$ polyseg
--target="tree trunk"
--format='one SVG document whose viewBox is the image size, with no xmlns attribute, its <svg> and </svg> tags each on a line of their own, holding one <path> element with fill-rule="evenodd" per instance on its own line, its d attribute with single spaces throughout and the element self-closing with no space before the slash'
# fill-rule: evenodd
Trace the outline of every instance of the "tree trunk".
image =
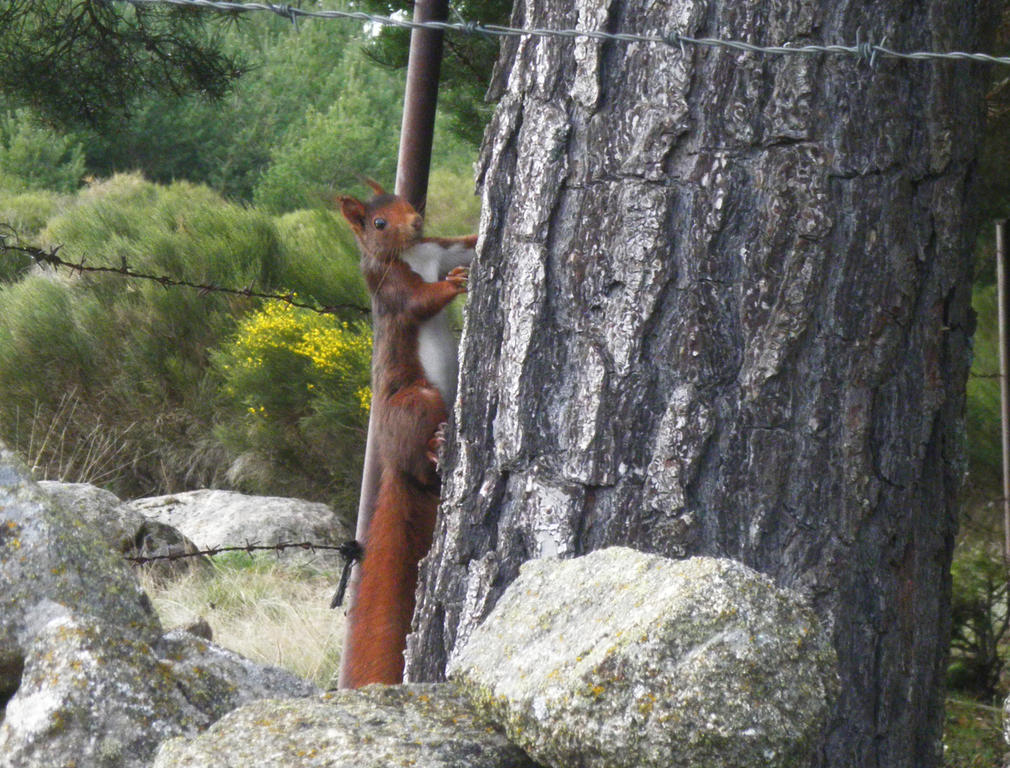
<svg viewBox="0 0 1010 768">
<path fill-rule="evenodd" d="M 972 222 L 969 183 L 981 126 L 985 68 L 962 62 L 865 61 L 849 56 L 764 56 L 688 46 L 529 38 L 505 42 L 498 72 L 499 105 L 482 152 L 483 215 L 480 257 L 471 274 L 455 441 L 451 444 L 440 521 L 422 576 L 407 664 L 411 680 L 439 679 L 448 656 L 484 617 L 527 558 L 573 556 L 618 543 L 674 557 L 707 554 L 736 558 L 806 595 L 830 628 L 839 654 L 844 691 L 819 753 L 819 766 L 925 767 L 938 764 L 942 678 L 949 627 L 949 566 L 956 524 L 955 498 L 963 469 L 962 416 L 969 353 Z M 977 49 L 986 18 L 984 0 L 854 3 L 847 0 L 710 0 L 518 1 L 516 25 L 720 37 L 763 44 L 855 42 L 858 31 L 897 50 Z"/>
</svg>

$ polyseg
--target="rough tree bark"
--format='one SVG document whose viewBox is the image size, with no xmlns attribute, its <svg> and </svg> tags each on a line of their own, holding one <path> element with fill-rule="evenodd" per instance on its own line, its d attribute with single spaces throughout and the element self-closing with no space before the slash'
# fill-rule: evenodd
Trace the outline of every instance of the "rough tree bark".
<svg viewBox="0 0 1010 768">
<path fill-rule="evenodd" d="M 841 660 L 844 693 L 818 756 L 819 766 L 923 767 L 937 765 L 956 492 L 962 470 L 961 429 L 970 332 L 971 171 L 980 129 L 985 69 L 965 63 L 875 62 L 846 57 L 773 57 L 686 47 L 545 39 L 506 42 L 497 74 L 500 101 L 482 152 L 483 220 L 479 263 L 474 266 L 462 350 L 461 388 L 435 545 L 423 569 L 407 668 L 411 680 L 439 679 L 447 657 L 486 614 L 527 558 L 578 555 L 616 543 L 676 557 L 703 553 L 737 558 L 806 594 L 830 628 Z M 517 2 L 516 25 L 729 37 L 762 44 L 855 42 L 858 30 L 899 50 L 978 48 L 986 17 L 985 2 L 827 0 L 582 0 Z"/>
</svg>

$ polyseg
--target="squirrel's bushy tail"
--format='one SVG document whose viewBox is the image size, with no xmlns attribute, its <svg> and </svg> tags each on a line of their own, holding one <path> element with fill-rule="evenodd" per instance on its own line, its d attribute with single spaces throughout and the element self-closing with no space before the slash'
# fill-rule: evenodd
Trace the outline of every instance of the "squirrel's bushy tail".
<svg viewBox="0 0 1010 768">
<path fill-rule="evenodd" d="M 348 618 L 350 625 L 344 650 L 347 687 L 355 688 L 372 683 L 396 684 L 402 681 L 404 663 L 403 652 L 413 613 L 419 561 L 430 548 L 439 496 L 436 489 L 421 487 L 402 473 L 387 469 L 382 473 L 374 511 L 364 546 L 361 577 L 356 598 Z"/>
</svg>

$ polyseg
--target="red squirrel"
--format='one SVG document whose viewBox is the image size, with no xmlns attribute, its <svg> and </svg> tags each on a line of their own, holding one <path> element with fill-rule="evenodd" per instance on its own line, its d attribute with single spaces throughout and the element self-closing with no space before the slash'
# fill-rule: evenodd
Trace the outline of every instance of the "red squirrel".
<svg viewBox="0 0 1010 768">
<path fill-rule="evenodd" d="M 423 219 L 405 199 L 384 192 L 378 183 L 367 181 L 376 195 L 366 203 L 345 195 L 338 198 L 343 216 L 348 220 L 361 252 L 361 268 L 373 300 L 373 415 L 378 419 L 375 432 L 380 481 L 366 540 L 357 597 L 348 618 L 349 626 L 344 650 L 347 687 L 355 688 L 372 683 L 401 683 L 406 639 L 412 618 L 419 563 L 431 545 L 440 490 L 436 461 L 448 405 L 455 397 L 456 365 L 455 343 L 442 310 L 466 289 L 469 262 L 477 237 L 423 238 Z"/>
</svg>

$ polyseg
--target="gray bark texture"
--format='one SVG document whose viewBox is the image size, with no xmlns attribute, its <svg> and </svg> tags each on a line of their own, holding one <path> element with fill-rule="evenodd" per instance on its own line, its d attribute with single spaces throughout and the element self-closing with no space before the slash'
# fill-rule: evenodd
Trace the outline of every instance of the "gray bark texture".
<svg viewBox="0 0 1010 768">
<path fill-rule="evenodd" d="M 840 659 L 843 692 L 819 752 L 819 766 L 917 768 L 938 765 L 942 679 L 949 627 L 949 572 L 963 459 L 962 414 L 973 324 L 969 301 L 974 223 L 970 188 L 988 70 L 975 64 L 860 60 L 844 56 L 762 56 L 700 47 L 511 37 L 503 45 L 494 94 L 501 99 L 482 151 L 483 217 L 461 351 L 461 384 L 435 542 L 423 569 L 407 664 L 410 680 L 440 680 L 448 657 L 485 616 L 527 558 L 575 556 L 616 543 L 673 557 L 701 554 L 734 558 L 805 594 L 830 631 Z M 969 50 L 981 47 L 989 11 L 985 1 L 717 0 L 518 0 L 515 25 L 719 37 L 764 44 L 856 42 L 857 32 L 898 50 Z"/>
</svg>

